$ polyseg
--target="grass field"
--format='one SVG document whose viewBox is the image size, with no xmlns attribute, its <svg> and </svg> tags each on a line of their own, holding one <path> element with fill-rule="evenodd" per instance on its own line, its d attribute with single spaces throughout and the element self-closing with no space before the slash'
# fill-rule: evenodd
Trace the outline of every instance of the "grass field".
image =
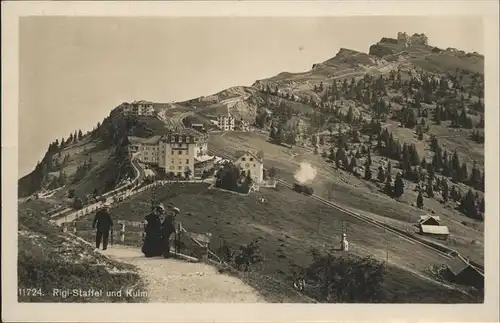
<svg viewBox="0 0 500 323">
<path fill-rule="evenodd" d="M 386 233 L 381 229 L 369 227 L 329 208 L 318 204 L 310 199 L 284 187 L 277 189 L 266 189 L 259 193 L 245 197 L 207 189 L 204 184 L 171 184 L 157 191 L 157 198 L 164 203 L 170 203 L 182 209 L 178 219 L 188 231 L 201 233 L 210 232 L 213 236 L 211 248 L 218 249 L 222 240 L 239 245 L 258 239 L 265 259 L 261 270 L 263 274 L 285 281 L 289 273 L 290 262 L 306 266 L 310 260 L 308 252 L 312 247 L 321 248 L 325 245 L 335 246 L 339 243 L 342 221 L 346 224 L 352 252 L 358 255 L 370 255 L 385 261 L 388 250 L 390 268 L 386 284 L 386 288 L 390 295 L 388 301 L 395 302 L 461 302 L 474 301 L 456 290 L 446 288 L 430 280 L 425 274 L 428 267 L 434 264 L 441 264 L 444 260 L 426 249 L 395 237 L 386 243 Z M 152 192 L 144 192 L 110 210 L 115 219 L 140 221 L 150 211 Z M 91 217 L 79 221 L 78 225 L 80 229 L 90 228 Z M 126 243 L 137 244 L 138 235 L 133 233 Z M 266 203 L 259 202 L 258 197 L 265 197 Z"/>
<path fill-rule="evenodd" d="M 335 169 L 320 156 L 300 147 L 294 147 L 290 149 L 267 142 L 267 136 L 263 134 L 229 132 L 222 135 L 214 135 L 210 137 L 209 147 L 213 147 L 220 151 L 233 155 L 235 151 L 243 149 L 264 150 L 265 167 L 277 167 L 279 177 L 290 182 L 294 181 L 293 175 L 299 167 L 300 163 L 306 161 L 318 169 L 318 174 L 310 186 L 314 188 L 315 194 L 331 199 L 339 204 L 389 222 L 393 225 L 405 230 L 412 227 L 418 220 L 420 216 L 426 214 L 426 212 L 410 205 L 416 201 L 416 193 L 408 189 L 400 202 L 388 197 L 379 191 L 376 185 L 360 180 L 344 171 Z M 454 243 L 452 247 L 457 249 L 466 256 L 479 263 L 484 263 L 484 236 L 481 224 L 462 215 L 452 209 L 444 207 L 434 200 L 424 199 L 428 207 L 433 207 L 434 212 L 443 218 L 443 225 L 447 225 L 450 229 Z M 295 158 L 292 154 L 296 154 Z"/>
</svg>

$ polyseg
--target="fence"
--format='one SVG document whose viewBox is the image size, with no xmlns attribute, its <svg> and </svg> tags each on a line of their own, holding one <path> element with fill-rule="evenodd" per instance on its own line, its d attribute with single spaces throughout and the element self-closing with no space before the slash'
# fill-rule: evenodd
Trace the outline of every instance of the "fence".
<svg viewBox="0 0 500 323">
<path fill-rule="evenodd" d="M 211 233 L 196 233 L 187 231 L 179 221 L 177 224 L 176 232 L 173 236 L 174 248 L 175 253 L 180 254 L 181 252 L 180 248 L 182 239 L 185 238 L 195 243 L 197 247 L 193 248 L 192 252 L 196 255 L 198 260 L 208 260 L 209 249 L 208 248 L 212 237 Z M 145 233 L 143 229 L 145 224 L 143 221 L 137 221 L 117 220 L 118 228 L 113 231 L 111 242 L 115 244 L 124 244 L 128 241 L 131 245 L 141 245 L 145 237 Z M 81 236 L 91 238 L 95 235 L 95 230 L 90 228 L 78 229 L 76 223 L 64 223 L 62 226 L 62 231 L 70 233 L 76 236 Z M 127 230 L 128 226 L 136 229 L 140 228 L 140 230 Z"/>
</svg>

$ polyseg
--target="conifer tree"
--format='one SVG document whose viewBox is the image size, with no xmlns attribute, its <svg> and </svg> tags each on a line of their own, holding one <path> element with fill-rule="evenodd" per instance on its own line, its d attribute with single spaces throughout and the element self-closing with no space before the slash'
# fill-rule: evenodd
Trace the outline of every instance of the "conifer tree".
<svg viewBox="0 0 500 323">
<path fill-rule="evenodd" d="M 447 202 L 449 198 L 449 190 L 448 185 L 446 180 L 444 180 L 443 183 L 442 188 L 443 186 L 442 194 L 444 202 Z"/>
<path fill-rule="evenodd" d="M 351 159 L 348 169 L 348 171 L 352 172 L 356 169 L 357 165 L 357 161 L 355 156 L 354 155 Z"/>
<path fill-rule="evenodd" d="M 364 179 L 367 180 L 371 180 L 372 175 L 368 158 L 367 158 L 365 162 L 364 168 L 365 167 Z"/>
<path fill-rule="evenodd" d="M 435 197 L 434 196 L 434 194 L 432 179 L 431 177 L 428 178 L 427 189 L 427 194 L 429 198 Z"/>
<path fill-rule="evenodd" d="M 387 176 L 384 188 L 384 191 L 387 195 L 392 196 L 393 194 L 393 189 L 391 181 L 391 176 Z"/>
<path fill-rule="evenodd" d="M 417 207 L 421 209 L 422 209 L 424 204 L 423 203 L 423 196 L 421 191 L 420 189 L 418 194 L 417 201 Z"/>
<path fill-rule="evenodd" d="M 460 210 L 466 215 L 477 220 L 478 216 L 476 205 L 476 202 L 475 202 L 473 193 L 471 189 L 467 192 L 467 193 L 461 200 L 460 206 Z"/>
<path fill-rule="evenodd" d="M 382 167 L 383 166 L 379 166 L 378 170 L 377 179 L 379 182 L 384 183 L 386 178 L 385 172 L 384 171 Z"/>
<path fill-rule="evenodd" d="M 395 180 L 394 189 L 394 194 L 396 198 L 401 197 L 404 193 L 404 183 L 402 177 L 400 173 L 398 173 Z"/>
</svg>

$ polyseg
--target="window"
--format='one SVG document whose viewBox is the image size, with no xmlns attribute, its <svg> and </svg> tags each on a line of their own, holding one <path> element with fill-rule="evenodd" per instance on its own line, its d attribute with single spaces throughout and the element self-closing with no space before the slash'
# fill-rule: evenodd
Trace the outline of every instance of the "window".
<svg viewBox="0 0 500 323">
<path fill-rule="evenodd" d="M 178 152 L 178 155 L 182 155 L 182 151 L 180 149 Z"/>
<path fill-rule="evenodd" d="M 171 150 L 171 155 L 174 155 L 174 150 Z"/>
<path fill-rule="evenodd" d="M 245 157 L 241 157 L 243 158 L 240 160 L 245 161 Z"/>
<path fill-rule="evenodd" d="M 175 170 L 175 166 L 170 166 L 170 170 Z"/>
<path fill-rule="evenodd" d="M 254 162 L 253 167 L 256 167 L 256 164 Z"/>
<path fill-rule="evenodd" d="M 178 170 L 182 170 L 182 166 L 178 166 L 177 168 Z"/>
<path fill-rule="evenodd" d="M 178 171 L 177 176 L 182 176 L 182 174 L 183 173 L 179 172 Z"/>
<path fill-rule="evenodd" d="M 173 164 L 175 164 L 175 160 L 173 158 L 171 162 Z"/>
<path fill-rule="evenodd" d="M 251 163 L 253 160 L 253 158 L 250 158 Z"/>
<path fill-rule="evenodd" d="M 186 159 L 186 164 L 189 164 L 189 159 Z"/>
</svg>

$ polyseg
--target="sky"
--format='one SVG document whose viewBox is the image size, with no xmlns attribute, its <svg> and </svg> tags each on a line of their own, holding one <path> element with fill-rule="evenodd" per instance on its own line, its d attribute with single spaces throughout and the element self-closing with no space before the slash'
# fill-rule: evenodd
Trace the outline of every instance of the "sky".
<svg viewBox="0 0 500 323">
<path fill-rule="evenodd" d="M 143 99 L 158 102 L 180 101 L 215 93 L 233 86 L 249 86 L 259 79 L 271 77 L 281 72 L 300 72 L 309 70 L 313 64 L 324 61 L 334 56 L 341 47 L 365 52 L 383 37 L 396 37 L 398 31 L 427 34 L 430 44 L 442 48 L 452 47 L 471 52 L 483 53 L 483 26 L 480 17 L 400 17 L 389 16 L 367 17 L 213 17 L 199 18 L 157 17 L 153 18 L 125 17 L 24 17 L 20 18 L 19 59 L 19 161 L 18 178 L 29 173 L 43 156 L 50 142 L 67 136 L 76 129 L 89 130 L 121 103 Z"/>
</svg>

